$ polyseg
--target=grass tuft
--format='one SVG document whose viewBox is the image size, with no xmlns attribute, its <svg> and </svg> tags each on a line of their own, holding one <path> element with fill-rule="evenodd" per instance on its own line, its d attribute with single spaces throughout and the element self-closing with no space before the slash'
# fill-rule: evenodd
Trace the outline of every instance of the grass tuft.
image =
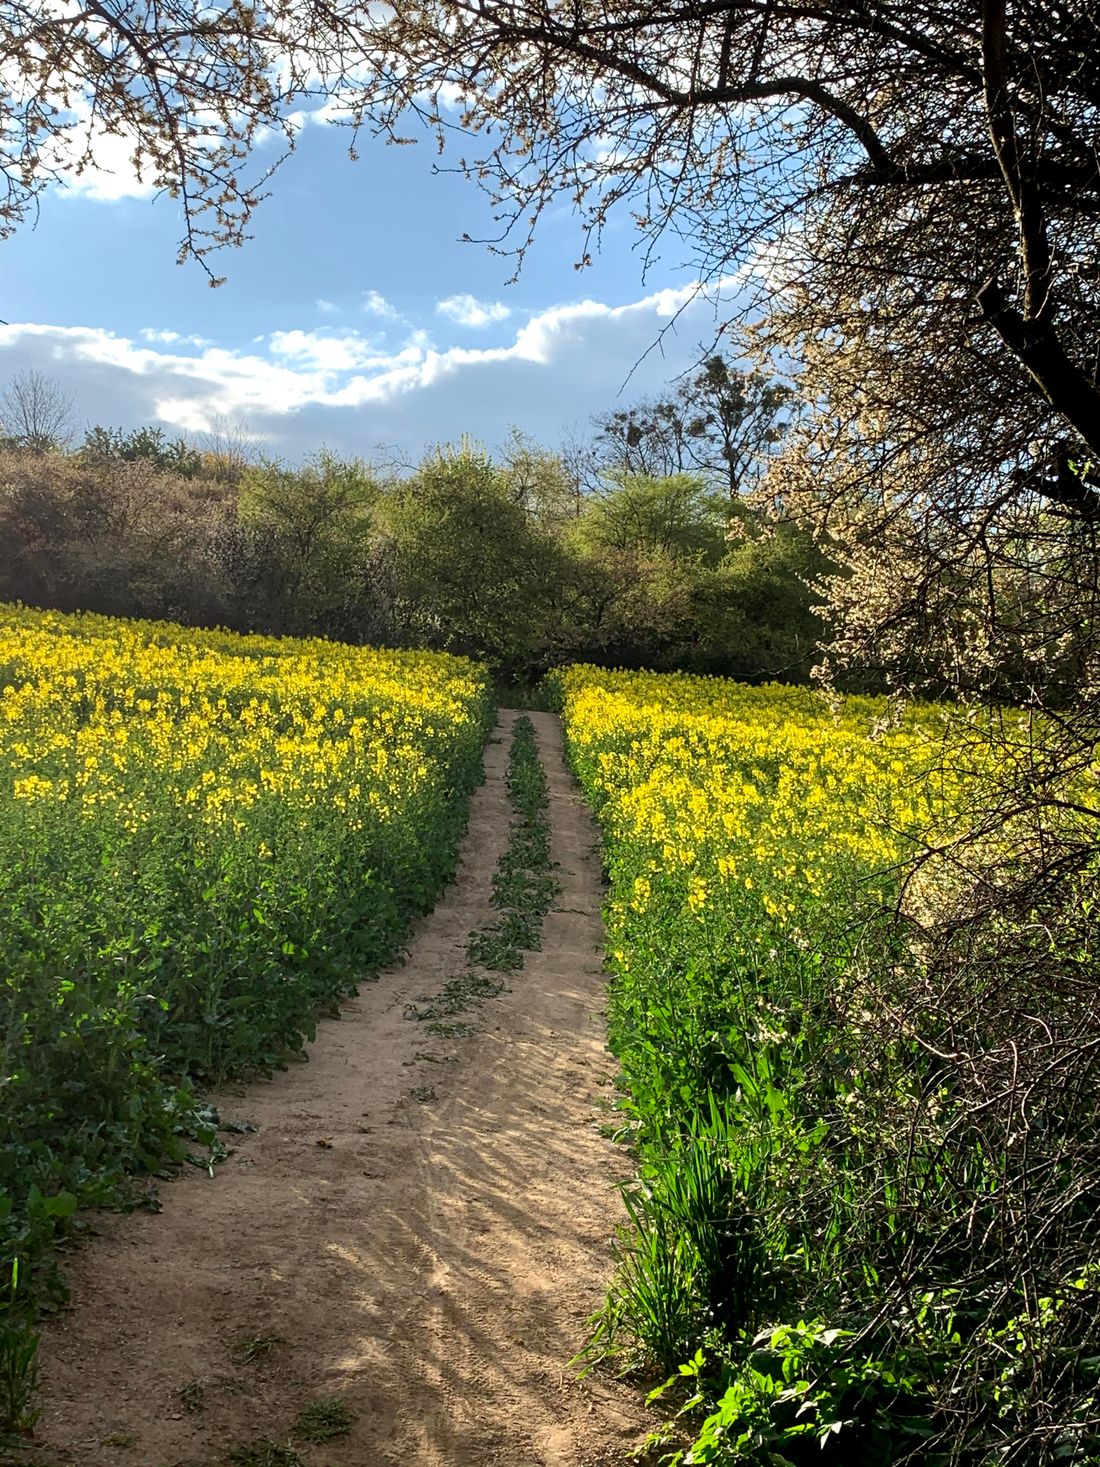
<svg viewBox="0 0 1100 1467">
<path fill-rule="evenodd" d="M 244 1338 L 236 1343 L 231 1353 L 232 1361 L 238 1365 L 248 1365 L 269 1354 L 277 1347 L 286 1343 L 285 1337 L 275 1333 L 262 1333 Z"/>
<path fill-rule="evenodd" d="M 531 720 L 525 717 L 516 720 L 510 752 L 508 786 L 513 815 L 508 847 L 500 860 L 493 882 L 493 904 L 500 912 L 500 917 L 470 933 L 466 952 L 468 963 L 497 972 L 516 973 L 523 967 L 524 953 L 540 949 L 542 923 L 559 890 L 550 858 L 549 794 L 545 774 L 540 761 L 535 733 Z"/>
<path fill-rule="evenodd" d="M 228 1459 L 229 1467 L 309 1467 L 298 1452 L 288 1446 L 284 1447 L 273 1442 L 268 1438 L 259 1438 L 231 1450 Z"/>
<path fill-rule="evenodd" d="M 425 1024 L 427 1033 L 446 1039 L 470 1037 L 477 1026 L 456 1016 L 467 1014 L 485 1000 L 507 991 L 506 983 L 491 975 L 521 971 L 525 953 L 540 948 L 542 922 L 560 887 L 551 873 L 548 790 L 531 721 L 523 717 L 515 723 L 509 759 L 508 788 L 512 810 L 509 842 L 494 874 L 492 902 L 501 916 L 470 933 L 465 954 L 470 969 L 449 979 L 438 995 L 421 997 L 405 1006 L 404 1017 Z"/>
<path fill-rule="evenodd" d="M 294 1429 L 295 1436 L 312 1443 L 323 1443 L 349 1434 L 358 1417 L 341 1402 L 330 1399 L 319 1399 L 306 1406 L 298 1416 Z"/>
</svg>

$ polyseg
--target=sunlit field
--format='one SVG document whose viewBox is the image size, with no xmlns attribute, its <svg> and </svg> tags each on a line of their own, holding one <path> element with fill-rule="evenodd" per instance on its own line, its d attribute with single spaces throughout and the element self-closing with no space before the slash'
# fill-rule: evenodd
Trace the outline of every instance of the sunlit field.
<svg viewBox="0 0 1100 1467">
<path fill-rule="evenodd" d="M 607 904 L 611 1045 L 620 1063 L 619 1134 L 631 1140 L 640 1177 L 625 1193 L 629 1217 L 618 1246 L 617 1276 L 591 1348 L 664 1373 L 707 1374 L 707 1398 L 721 1402 L 685 1461 L 799 1461 L 798 1442 L 817 1452 L 845 1418 L 854 1450 L 921 1438 L 930 1400 L 890 1321 L 873 1323 L 880 1272 L 894 1265 L 909 1225 L 924 1225 L 951 1190 L 951 1169 L 921 1144 L 907 1154 L 907 1122 L 923 1106 L 951 1111 L 920 1053 L 900 1024 L 891 1030 L 885 980 L 903 957 L 888 918 L 899 897 L 902 865 L 957 802 L 961 776 L 944 760 L 941 715 L 933 707 L 911 708 L 903 717 L 884 698 L 829 702 L 808 689 L 570 668 L 559 680 L 569 753 L 587 799 L 598 814 L 610 883 Z M 929 1344 L 948 1318 L 929 1278 Z M 923 1223 L 910 1224 L 914 1194 L 921 1193 Z M 853 1355 L 844 1346 L 864 1326 L 867 1339 Z M 952 1278 L 947 1228 L 943 1250 L 944 1281 Z"/>
<path fill-rule="evenodd" d="M 187 1150 L 183 1133 L 193 1126 L 191 1085 L 270 1069 L 301 1048 L 316 1019 L 396 953 L 413 917 L 430 907 L 451 869 L 490 714 L 485 678 L 473 663 L 441 654 L 381 652 L 318 641 L 277 640 L 7 607 L 0 610 L 0 951 L 4 953 L 2 1153 L 15 1252 L 77 1204 L 113 1195 L 124 1170 L 156 1167 Z"/>
</svg>

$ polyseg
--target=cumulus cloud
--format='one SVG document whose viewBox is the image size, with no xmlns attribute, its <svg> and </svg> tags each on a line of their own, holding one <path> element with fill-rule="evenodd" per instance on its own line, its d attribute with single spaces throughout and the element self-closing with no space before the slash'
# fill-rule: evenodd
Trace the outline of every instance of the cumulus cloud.
<svg viewBox="0 0 1100 1467">
<path fill-rule="evenodd" d="M 58 138 L 49 155 L 53 164 L 59 169 L 62 183 L 61 197 L 86 198 L 107 202 L 136 198 L 150 198 L 157 190 L 149 175 L 150 169 L 140 170 L 135 163 L 136 134 L 125 128 L 117 133 L 108 133 L 97 127 L 85 103 L 72 130 Z"/>
<path fill-rule="evenodd" d="M 360 453 L 369 442 L 387 442 L 413 452 L 468 431 L 490 444 L 502 440 L 512 423 L 553 442 L 566 424 L 580 422 L 613 402 L 625 379 L 636 369 L 630 392 L 650 391 L 694 362 L 697 342 L 712 332 L 721 312 L 712 294 L 693 284 L 615 306 L 593 299 L 552 306 L 531 316 L 506 343 L 493 346 L 437 345 L 426 331 L 410 331 L 391 345 L 383 332 L 279 330 L 238 349 L 147 327 L 138 340 L 91 326 L 63 327 L 29 323 L 0 326 L 0 375 L 31 366 L 62 377 L 91 422 L 158 422 L 175 431 L 202 433 L 225 416 L 242 421 L 268 442 L 298 458 L 322 443 Z"/>
<path fill-rule="evenodd" d="M 511 314 L 511 309 L 502 302 L 482 302 L 469 293 L 462 293 L 437 301 L 436 313 L 461 326 L 475 328 L 507 319 Z"/>
<path fill-rule="evenodd" d="M 182 334 L 173 330 L 149 328 L 142 328 L 139 334 L 142 340 L 152 343 L 167 345 L 189 345 L 202 348 L 213 344 L 208 338 L 193 334 Z"/>
<path fill-rule="evenodd" d="M 353 331 L 331 334 L 295 330 L 273 332 L 267 339 L 271 355 L 298 368 L 319 371 L 326 374 L 338 374 L 387 360 L 386 353 L 378 346 L 382 338 L 365 337 Z"/>
<path fill-rule="evenodd" d="M 60 197 L 87 198 L 105 202 L 152 197 L 163 185 L 156 183 L 157 168 L 136 129 L 122 124 L 117 131 L 106 131 L 99 115 L 93 112 L 91 98 L 84 96 L 73 96 L 71 108 L 57 119 L 57 130 L 42 142 L 43 160 L 49 168 L 56 170 L 61 185 Z M 188 117 L 190 124 L 209 127 L 209 133 L 195 133 L 190 142 L 216 145 L 222 125 L 215 110 L 199 108 Z M 9 77 L 0 73 L 0 82 Z"/>
<path fill-rule="evenodd" d="M 400 312 L 377 290 L 372 289 L 364 293 L 362 308 L 363 312 L 383 319 L 396 320 L 401 320 Z"/>
</svg>

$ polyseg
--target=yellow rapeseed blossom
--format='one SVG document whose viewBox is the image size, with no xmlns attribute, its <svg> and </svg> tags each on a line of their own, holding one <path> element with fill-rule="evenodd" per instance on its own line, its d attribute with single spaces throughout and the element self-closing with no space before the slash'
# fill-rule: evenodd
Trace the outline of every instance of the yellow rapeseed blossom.
<svg viewBox="0 0 1100 1467">
<path fill-rule="evenodd" d="M 754 687 L 714 678 L 617 672 L 575 666 L 559 677 L 571 759 L 603 825 L 614 875 L 631 881 L 623 918 L 635 931 L 639 914 L 648 904 L 655 924 L 679 911 L 697 920 L 749 904 L 773 932 L 796 928 L 805 906 L 881 875 L 886 881 L 911 849 L 912 837 L 932 832 L 950 795 L 942 768 L 934 778 L 942 730 L 934 707 L 912 708 L 903 720 L 888 719 L 885 699 L 853 697 L 835 703 L 809 689 L 770 685 Z"/>
<path fill-rule="evenodd" d="M 189 812 L 211 825 L 239 826 L 243 812 L 268 799 L 296 807 L 336 809 L 354 830 L 367 813 L 376 821 L 400 820 L 425 782 L 440 776 L 455 735 L 476 721 L 484 684 L 473 663 L 446 655 L 355 648 L 319 640 L 274 639 L 83 615 L 72 616 L 0 606 L 0 792 L 22 804 L 73 805 L 88 819 L 114 819 L 130 831 L 148 819 L 151 808 Z"/>
</svg>

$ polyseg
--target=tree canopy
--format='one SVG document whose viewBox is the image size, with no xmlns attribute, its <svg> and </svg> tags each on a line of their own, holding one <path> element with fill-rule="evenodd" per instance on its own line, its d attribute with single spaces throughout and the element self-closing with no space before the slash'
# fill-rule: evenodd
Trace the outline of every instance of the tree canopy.
<svg viewBox="0 0 1100 1467">
<path fill-rule="evenodd" d="M 665 477 L 695 472 L 724 487 L 732 500 L 759 487 L 770 456 L 782 442 L 794 414 L 793 393 L 790 387 L 758 371 L 741 371 L 721 353 L 711 351 L 698 369 L 683 376 L 673 392 L 595 416 L 595 439 L 580 465 L 585 477 L 598 483 L 601 475 L 620 473 Z"/>
<path fill-rule="evenodd" d="M 0 430 L 9 445 L 28 449 L 35 453 L 45 453 L 64 446 L 71 433 L 73 417 L 73 400 L 55 380 L 34 369 L 15 374 L 0 394 Z"/>
</svg>

